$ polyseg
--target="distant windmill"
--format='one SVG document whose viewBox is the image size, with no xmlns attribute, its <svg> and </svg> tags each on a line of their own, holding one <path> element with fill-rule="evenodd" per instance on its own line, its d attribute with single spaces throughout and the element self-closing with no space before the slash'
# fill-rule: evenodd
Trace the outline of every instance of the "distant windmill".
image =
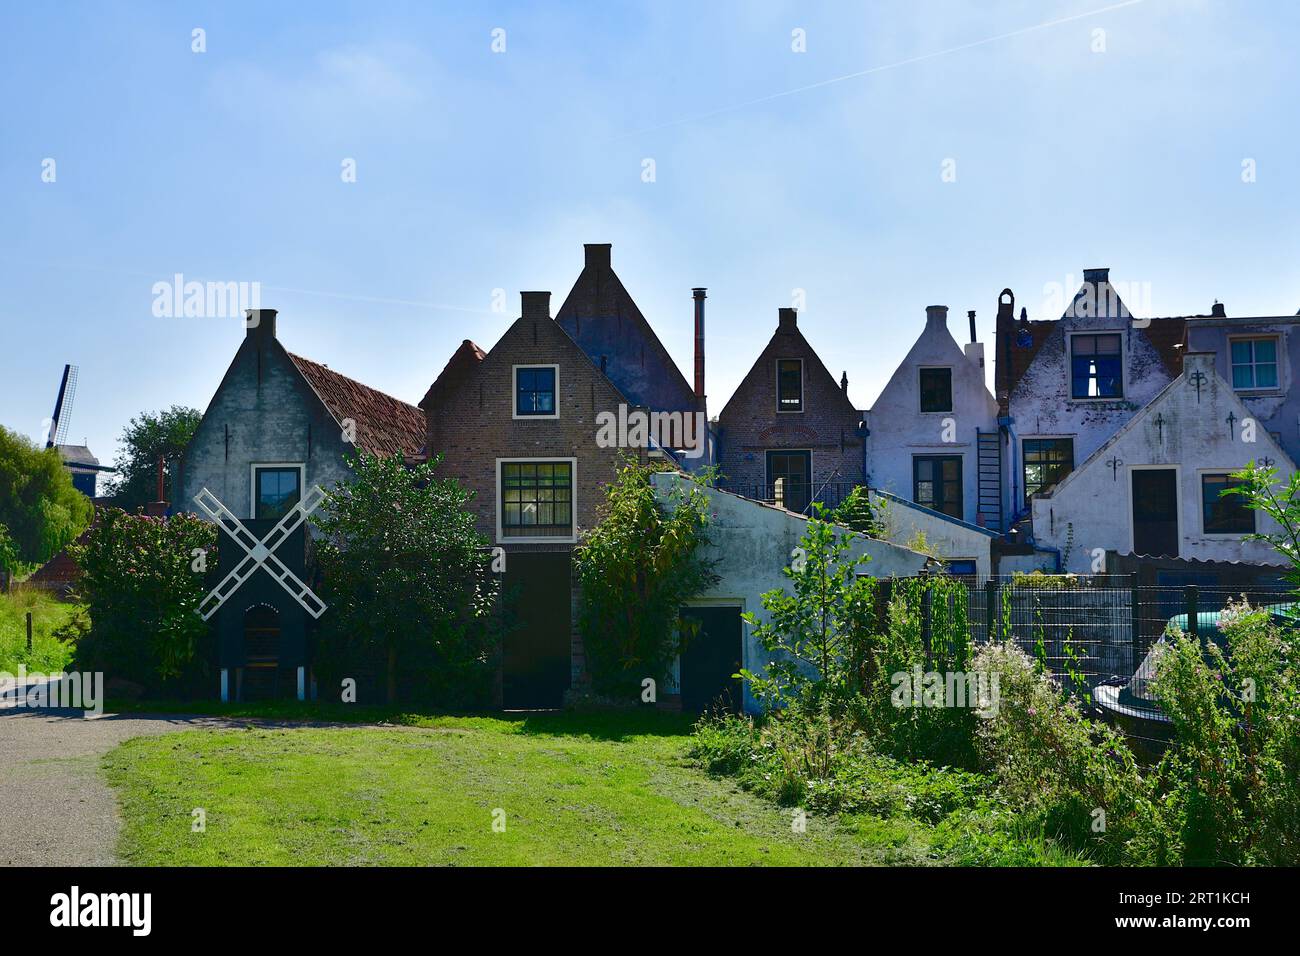
<svg viewBox="0 0 1300 956">
<path fill-rule="evenodd" d="M 46 446 L 48 448 L 65 444 L 71 417 L 71 410 L 75 393 L 78 375 L 78 367 L 66 363 L 63 372 Z"/>
</svg>

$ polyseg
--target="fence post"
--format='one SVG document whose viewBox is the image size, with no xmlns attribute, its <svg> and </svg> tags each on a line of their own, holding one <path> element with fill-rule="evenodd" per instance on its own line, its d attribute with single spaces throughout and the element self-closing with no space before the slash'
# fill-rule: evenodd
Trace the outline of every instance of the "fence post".
<svg viewBox="0 0 1300 956">
<path fill-rule="evenodd" d="M 1134 573 L 1130 587 L 1131 615 L 1131 671 L 1136 676 L 1141 664 L 1141 626 L 1142 622 L 1141 609 L 1141 593 L 1136 573 Z"/>
<path fill-rule="evenodd" d="M 921 634 L 926 657 L 928 671 L 932 660 L 932 595 L 928 574 L 922 573 L 920 577 L 922 586 L 921 601 Z"/>
<path fill-rule="evenodd" d="M 26 614 L 26 650 L 30 653 L 33 647 L 33 627 L 32 612 L 28 611 Z"/>
<path fill-rule="evenodd" d="M 995 610 L 998 597 L 998 583 L 991 577 L 984 585 L 986 607 L 985 611 L 987 636 L 988 643 L 992 643 L 995 638 Z"/>
<path fill-rule="evenodd" d="M 1184 585 L 1184 593 L 1188 626 L 1188 632 L 1199 641 L 1198 602 L 1198 586 L 1193 584 Z"/>
</svg>

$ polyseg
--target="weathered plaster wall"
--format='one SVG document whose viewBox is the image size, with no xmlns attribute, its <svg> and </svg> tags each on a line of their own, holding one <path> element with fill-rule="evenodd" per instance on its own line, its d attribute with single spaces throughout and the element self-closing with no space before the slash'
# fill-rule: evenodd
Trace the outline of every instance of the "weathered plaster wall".
<svg viewBox="0 0 1300 956">
<path fill-rule="evenodd" d="M 1130 554 L 1133 550 L 1131 473 L 1145 465 L 1177 467 L 1180 557 L 1213 560 L 1242 560 L 1260 563 L 1280 563 L 1277 553 L 1264 542 L 1242 540 L 1242 535 L 1207 535 L 1203 533 L 1201 474 L 1235 471 L 1253 459 L 1272 458 L 1286 475 L 1295 468 L 1291 460 L 1261 427 L 1253 444 L 1242 440 L 1241 421 L 1248 413 L 1227 382 L 1214 373 L 1215 357 L 1210 353 L 1189 353 L 1184 357 L 1184 373 L 1131 423 L 1049 494 L 1035 499 L 1032 513 L 1035 541 L 1064 551 L 1065 570 L 1082 573 L 1091 572 L 1094 548 Z M 1256 530 L 1269 531 L 1277 526 L 1259 514 Z M 1199 393 L 1191 377 L 1199 370 L 1205 374 Z M 1121 463 L 1116 471 L 1108 462 L 1116 459 Z M 1235 420 L 1231 427 L 1227 422 L 1230 412 Z"/>
<path fill-rule="evenodd" d="M 992 561 L 992 546 L 998 536 L 977 526 L 955 520 L 926 508 L 914 504 L 904 497 L 881 493 L 873 488 L 872 499 L 879 505 L 883 503 L 885 536 L 888 541 L 905 548 L 918 541 L 918 535 L 923 534 L 927 548 L 948 560 L 975 560 L 978 577 L 984 578 L 994 573 Z"/>
<path fill-rule="evenodd" d="M 978 524 L 977 430 L 993 431 L 997 430 L 997 404 L 986 385 L 984 368 L 965 354 L 947 328 L 947 307 L 928 307 L 924 330 L 886 385 L 868 415 L 867 462 L 871 485 L 906 499 L 913 500 L 913 457 L 917 455 L 962 455 L 963 519 Z M 920 412 L 920 369 L 924 367 L 952 368 L 953 409 L 949 412 Z M 947 419 L 953 419 L 952 441 L 944 441 Z"/>
<path fill-rule="evenodd" d="M 1231 364 L 1230 339 L 1235 336 L 1276 335 L 1279 339 L 1278 361 L 1279 387 L 1265 392 L 1237 392 L 1246 408 L 1276 436 L 1293 461 L 1300 458 L 1300 392 L 1293 392 L 1294 369 L 1300 366 L 1300 320 L 1296 317 L 1280 317 L 1272 319 L 1250 319 L 1188 320 L 1188 351 L 1213 352 L 1215 356 L 1215 370 L 1226 382 L 1231 383 Z"/>
<path fill-rule="evenodd" d="M 317 484 L 326 489 L 352 475 L 342 456 L 351 446 L 344 442 L 341 429 L 309 388 L 276 338 L 273 323 L 269 329 L 250 329 L 210 403 L 185 455 L 182 476 L 182 494 L 172 509 L 198 513 L 193 498 L 205 487 L 214 494 L 239 518 L 251 517 L 251 465 L 258 463 L 301 463 L 305 465 L 305 489 Z M 229 432 L 229 448 L 226 443 L 226 428 Z"/>
<path fill-rule="evenodd" d="M 675 491 L 698 487 L 709 500 L 711 544 L 705 556 L 718 562 L 719 584 L 699 597 L 700 603 L 734 604 L 765 619 L 760 596 L 768 590 L 789 587 L 789 581 L 782 573 L 808 524 L 805 517 L 716 489 L 702 487 L 675 473 L 661 473 L 653 477 L 658 498 L 667 503 Z M 870 555 L 871 561 L 862 567 L 864 573 L 877 577 L 916 575 L 926 563 L 926 556 L 889 543 L 855 536 L 852 553 Z M 748 624 L 743 624 L 743 666 L 757 673 L 763 673 L 766 653 L 754 638 Z M 753 714 L 761 710 L 746 687 L 744 707 Z"/>
</svg>

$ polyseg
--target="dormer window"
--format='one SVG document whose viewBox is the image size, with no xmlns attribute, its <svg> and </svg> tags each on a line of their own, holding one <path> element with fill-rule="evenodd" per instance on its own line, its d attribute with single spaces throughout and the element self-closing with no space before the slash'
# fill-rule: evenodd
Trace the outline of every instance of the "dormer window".
<svg viewBox="0 0 1300 956">
<path fill-rule="evenodd" d="M 1076 399 L 1123 398 L 1123 383 L 1121 337 L 1118 333 L 1101 334 L 1075 334 L 1070 337 L 1072 398 Z"/>
<path fill-rule="evenodd" d="M 543 365 L 539 366 L 514 366 L 514 387 L 515 401 L 513 418 L 559 418 L 557 397 L 558 373 L 558 365 Z"/>
<path fill-rule="evenodd" d="M 1232 379 L 1233 389 L 1238 390 L 1273 389 L 1279 386 L 1277 355 L 1278 341 L 1276 337 L 1233 339 L 1230 344 Z"/>
<path fill-rule="evenodd" d="M 803 412 L 803 359 L 786 359 L 777 361 L 777 412 Z"/>
<path fill-rule="evenodd" d="M 920 368 L 920 412 L 949 412 L 953 410 L 952 391 L 952 368 Z"/>
</svg>

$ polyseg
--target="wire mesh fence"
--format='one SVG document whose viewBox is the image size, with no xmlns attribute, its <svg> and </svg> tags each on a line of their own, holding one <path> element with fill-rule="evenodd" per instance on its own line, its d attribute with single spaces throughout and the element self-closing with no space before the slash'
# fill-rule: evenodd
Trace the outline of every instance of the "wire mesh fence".
<svg viewBox="0 0 1300 956">
<path fill-rule="evenodd" d="M 1167 723 L 1152 692 L 1151 684 L 1166 633 L 1174 628 L 1223 646 L 1218 614 L 1234 602 L 1246 601 L 1251 605 L 1281 612 L 1297 600 L 1293 589 L 1283 582 L 1263 581 L 1245 585 L 1185 584 L 1139 585 L 1133 575 L 1090 575 L 1023 574 L 983 579 L 961 578 L 962 588 L 944 588 L 945 601 L 965 601 L 964 613 L 973 643 L 1010 639 L 1054 674 L 1066 689 L 1131 736 L 1163 741 Z"/>
</svg>

